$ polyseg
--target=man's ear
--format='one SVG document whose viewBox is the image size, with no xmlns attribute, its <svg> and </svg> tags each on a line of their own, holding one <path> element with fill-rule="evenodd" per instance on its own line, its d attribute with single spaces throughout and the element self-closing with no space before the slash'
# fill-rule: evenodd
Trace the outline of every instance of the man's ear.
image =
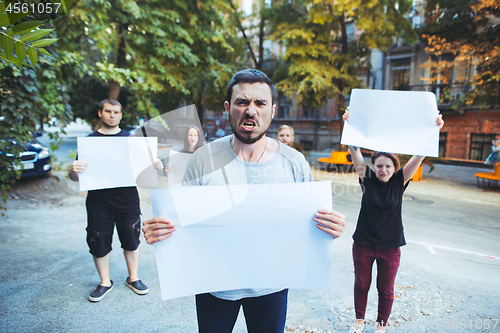
<svg viewBox="0 0 500 333">
<path fill-rule="evenodd" d="M 272 119 L 274 119 L 276 106 L 277 105 L 273 104 L 272 117 Z"/>
<path fill-rule="evenodd" d="M 98 117 L 101 118 L 102 116 L 102 110 L 98 110 Z"/>
<path fill-rule="evenodd" d="M 230 103 L 227 101 L 225 101 L 224 104 L 225 112 L 229 118 L 230 108 Z"/>
</svg>

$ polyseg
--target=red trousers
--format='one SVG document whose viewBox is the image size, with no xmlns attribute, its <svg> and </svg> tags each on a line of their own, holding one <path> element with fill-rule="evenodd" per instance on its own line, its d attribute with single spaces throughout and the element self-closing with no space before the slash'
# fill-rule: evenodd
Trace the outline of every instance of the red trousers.
<svg viewBox="0 0 500 333">
<path fill-rule="evenodd" d="M 367 302 L 368 294 L 371 282 L 373 261 L 377 261 L 377 287 L 379 299 L 378 300 L 378 312 L 377 321 L 381 326 L 386 326 L 388 321 L 394 299 L 394 284 L 396 275 L 400 261 L 400 248 L 389 249 L 365 247 L 353 242 L 353 257 L 355 273 L 354 296 L 355 311 L 357 319 L 364 319 Z"/>
</svg>

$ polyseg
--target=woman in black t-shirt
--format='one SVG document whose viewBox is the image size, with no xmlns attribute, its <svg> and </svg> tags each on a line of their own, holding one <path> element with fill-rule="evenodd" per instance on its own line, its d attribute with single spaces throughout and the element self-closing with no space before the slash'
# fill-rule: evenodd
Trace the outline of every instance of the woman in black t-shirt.
<svg viewBox="0 0 500 333">
<path fill-rule="evenodd" d="M 367 166 L 359 148 L 349 146 L 352 162 L 359 177 L 359 181 L 363 189 L 363 195 L 356 229 L 353 235 L 353 257 L 355 273 L 354 300 L 357 323 L 351 327 L 350 333 L 361 333 L 364 326 L 364 318 L 371 281 L 373 263 L 377 260 L 377 287 L 379 298 L 376 333 L 381 333 L 385 332 L 394 299 L 394 283 L 400 260 L 400 247 L 406 244 L 404 237 L 401 211 L 403 194 L 410 180 L 423 161 L 424 156 L 413 156 L 403 168 L 399 170 L 399 159 L 395 154 L 382 152 L 374 152 L 371 158 L 373 170 Z M 440 114 L 435 122 L 441 129 L 444 123 Z M 343 117 L 344 121 L 348 120 L 349 115 L 347 110 Z"/>
</svg>

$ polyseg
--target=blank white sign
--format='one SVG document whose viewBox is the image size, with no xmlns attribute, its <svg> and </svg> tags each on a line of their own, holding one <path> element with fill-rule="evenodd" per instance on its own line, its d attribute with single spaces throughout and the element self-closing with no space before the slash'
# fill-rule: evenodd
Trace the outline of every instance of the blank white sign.
<svg viewBox="0 0 500 333">
<path fill-rule="evenodd" d="M 137 137 L 77 137 L 78 155 L 78 160 L 83 161 L 87 163 L 85 170 L 79 174 L 79 179 L 80 191 L 133 186 L 155 186 L 157 178 L 156 170 L 153 164 L 157 157 L 157 137 L 151 137 L 145 138 Z"/>
<path fill-rule="evenodd" d="M 332 207 L 332 194 L 331 181 L 284 184 L 238 185 L 218 186 L 186 186 L 150 189 L 154 216 L 167 216 L 176 226 L 176 231 L 168 238 L 156 244 L 155 249 L 162 296 L 163 300 L 216 291 L 251 288 L 290 288 L 328 290 L 332 255 L 332 236 L 318 229 L 312 218 L 319 209 Z M 222 192 L 235 200 L 220 200 Z"/>
<path fill-rule="evenodd" d="M 418 92 L 360 89 L 352 89 L 349 111 L 349 119 L 344 123 L 341 144 L 362 147 L 370 150 L 404 154 L 437 157 L 439 150 L 439 128 L 436 124 L 438 113 L 435 95 L 430 92 Z"/>
</svg>

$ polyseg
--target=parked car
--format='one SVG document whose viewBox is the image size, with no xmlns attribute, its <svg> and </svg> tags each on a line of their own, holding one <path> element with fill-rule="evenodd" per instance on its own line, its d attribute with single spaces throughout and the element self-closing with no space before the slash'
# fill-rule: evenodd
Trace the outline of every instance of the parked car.
<svg viewBox="0 0 500 333">
<path fill-rule="evenodd" d="M 20 178 L 47 175 L 51 170 L 51 151 L 40 143 L 36 138 L 42 135 L 40 132 L 35 132 L 34 137 L 32 142 L 29 142 L 23 145 L 22 150 L 17 157 L 21 164 L 22 165 L 15 165 L 16 170 L 21 170 Z M 14 159 L 14 155 L 10 153 L 7 145 L 6 152 L 0 151 L 0 155 L 5 153 L 6 157 Z M 6 140 L 13 145 L 22 145 L 13 139 L 1 139 Z"/>
</svg>

